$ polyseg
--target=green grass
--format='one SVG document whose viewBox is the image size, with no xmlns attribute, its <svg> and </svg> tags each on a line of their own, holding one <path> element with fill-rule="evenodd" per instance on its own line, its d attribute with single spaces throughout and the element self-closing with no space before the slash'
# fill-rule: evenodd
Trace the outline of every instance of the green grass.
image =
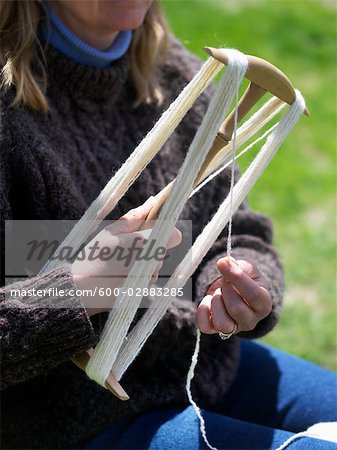
<svg viewBox="0 0 337 450">
<path fill-rule="evenodd" d="M 264 341 L 282 349 L 336 370 L 336 153 L 336 64 L 336 12 L 332 3 L 325 1 L 290 1 L 188 0 L 165 0 L 164 5 L 172 31 L 193 52 L 204 59 L 203 45 L 235 47 L 248 54 L 254 54 L 269 60 L 282 69 L 305 95 L 311 115 L 303 118 L 293 131 L 263 176 L 249 196 L 251 207 L 273 217 L 275 231 L 275 242 L 281 256 L 286 272 L 286 289 L 285 304 L 279 325 Z"/>
</svg>

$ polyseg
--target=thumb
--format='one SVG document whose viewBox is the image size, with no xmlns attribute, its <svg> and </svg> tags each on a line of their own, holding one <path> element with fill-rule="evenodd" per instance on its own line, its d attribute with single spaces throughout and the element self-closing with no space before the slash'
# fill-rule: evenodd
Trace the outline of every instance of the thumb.
<svg viewBox="0 0 337 450">
<path fill-rule="evenodd" d="M 153 207 L 155 203 L 155 197 L 151 196 L 141 205 L 136 208 L 130 210 L 116 221 L 105 228 L 111 233 L 115 235 L 125 233 L 131 233 L 138 230 L 146 218 Z"/>
</svg>

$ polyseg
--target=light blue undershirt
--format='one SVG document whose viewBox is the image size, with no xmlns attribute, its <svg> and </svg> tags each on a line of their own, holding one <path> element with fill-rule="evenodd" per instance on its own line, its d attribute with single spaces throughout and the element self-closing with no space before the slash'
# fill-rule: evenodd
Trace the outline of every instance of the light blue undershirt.
<svg viewBox="0 0 337 450">
<path fill-rule="evenodd" d="M 119 32 L 119 33 L 109 48 L 103 51 L 98 50 L 92 47 L 83 41 L 69 30 L 56 14 L 47 1 L 45 0 L 44 5 L 48 14 L 49 18 L 42 21 L 39 32 L 42 40 L 48 43 L 70 58 L 80 63 L 90 66 L 98 67 L 102 68 L 107 67 L 114 61 L 122 57 L 127 51 L 131 43 L 132 37 L 132 31 L 128 30 Z"/>
</svg>

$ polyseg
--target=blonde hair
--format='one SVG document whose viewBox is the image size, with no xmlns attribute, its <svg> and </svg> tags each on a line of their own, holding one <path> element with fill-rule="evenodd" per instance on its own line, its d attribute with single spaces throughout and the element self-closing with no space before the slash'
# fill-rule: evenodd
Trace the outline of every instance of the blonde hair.
<svg viewBox="0 0 337 450">
<path fill-rule="evenodd" d="M 2 67 L 1 76 L 1 89 L 7 89 L 15 86 L 15 97 L 12 104 L 23 104 L 31 109 L 45 112 L 48 111 L 48 102 L 45 95 L 47 82 L 43 49 L 37 35 L 38 26 L 45 13 L 41 0 L 1 0 L 0 7 L 0 58 Z M 161 92 L 157 76 L 157 68 L 164 59 L 166 53 L 168 32 L 167 25 L 158 0 L 154 0 L 141 26 L 134 31 L 131 47 L 131 60 L 130 73 L 137 95 L 135 105 L 148 103 L 154 100 L 161 101 Z M 32 71 L 32 61 L 38 64 L 40 76 Z"/>
</svg>

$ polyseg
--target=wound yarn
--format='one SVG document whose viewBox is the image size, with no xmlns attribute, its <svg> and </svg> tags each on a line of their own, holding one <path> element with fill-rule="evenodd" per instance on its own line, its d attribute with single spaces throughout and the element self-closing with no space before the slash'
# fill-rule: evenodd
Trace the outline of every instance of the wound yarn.
<svg viewBox="0 0 337 450">
<path fill-rule="evenodd" d="M 248 193 L 262 174 L 285 139 L 297 122 L 305 110 L 305 102 L 300 92 L 296 90 L 296 100 L 288 109 L 266 141 L 248 168 L 235 185 L 233 191 L 233 197 L 232 214 L 234 214 L 246 197 Z M 195 271 L 228 222 L 230 217 L 229 198 L 227 197 L 222 203 L 213 217 L 200 234 L 181 262 L 177 267 L 164 287 L 169 289 L 183 287 L 189 278 Z M 174 296 L 154 298 L 154 306 L 147 310 L 141 319 L 129 333 L 121 348 L 113 368 L 113 372 L 118 380 L 119 380 L 137 355 L 159 321 L 175 298 Z"/>
<path fill-rule="evenodd" d="M 248 66 L 248 61 L 246 56 L 236 50 L 226 50 L 229 57 L 228 65 L 223 76 L 211 101 L 203 121 L 195 136 L 174 184 L 173 188 L 161 211 L 143 251 L 146 255 L 149 245 L 154 253 L 159 246 L 165 247 L 181 212 L 193 188 L 193 183 L 223 121 L 227 113 L 235 93 L 240 85 Z M 153 259 L 149 261 L 143 260 L 137 261 L 132 268 L 115 301 L 115 305 L 110 313 L 99 342 L 96 347 L 86 367 L 86 372 L 89 377 L 103 386 L 111 368 L 118 380 L 119 374 L 114 364 L 124 341 L 126 337 L 132 321 L 142 300 L 142 296 L 134 298 L 127 294 L 138 289 L 142 292 L 149 284 L 157 262 Z"/>
</svg>

